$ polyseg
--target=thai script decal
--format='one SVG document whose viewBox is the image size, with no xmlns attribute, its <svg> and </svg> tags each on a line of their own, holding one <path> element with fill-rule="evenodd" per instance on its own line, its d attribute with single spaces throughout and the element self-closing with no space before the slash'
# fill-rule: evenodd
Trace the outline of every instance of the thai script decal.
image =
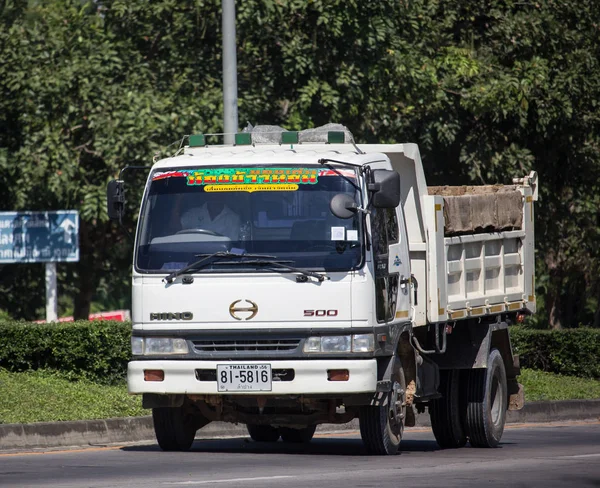
<svg viewBox="0 0 600 488">
<path fill-rule="evenodd" d="M 215 168 L 213 169 L 200 169 L 190 172 L 187 176 L 187 184 L 190 185 L 245 184 L 316 184 L 318 180 L 318 169 L 296 168 Z"/>
<path fill-rule="evenodd" d="M 343 170 L 333 171 L 329 169 L 293 167 L 284 168 L 278 167 L 242 167 L 240 168 L 204 168 L 175 170 L 155 173 L 152 178 L 153 181 L 169 178 L 185 178 L 188 186 L 201 186 L 208 192 L 245 191 L 251 192 L 256 191 L 293 191 L 298 190 L 298 185 L 316 185 L 320 177 L 327 176 L 337 176 L 341 174 L 346 177 L 355 177 L 354 171 Z"/>
</svg>

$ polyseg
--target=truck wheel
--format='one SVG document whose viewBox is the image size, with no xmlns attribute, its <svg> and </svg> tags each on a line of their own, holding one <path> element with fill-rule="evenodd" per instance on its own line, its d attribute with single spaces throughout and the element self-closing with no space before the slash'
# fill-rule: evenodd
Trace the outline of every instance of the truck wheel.
<svg viewBox="0 0 600 488">
<path fill-rule="evenodd" d="M 259 442 L 275 442 L 279 439 L 280 435 L 279 429 L 270 425 L 265 425 L 247 424 L 247 429 L 252 440 Z"/>
<path fill-rule="evenodd" d="M 467 438 L 463 425 L 465 413 L 460 401 L 460 370 L 442 370 L 440 373 L 440 391 L 442 398 L 430 401 L 429 411 L 432 429 L 438 445 L 442 448 L 457 448 L 462 447 L 466 444 Z"/>
<path fill-rule="evenodd" d="M 398 452 L 404 428 L 404 420 L 406 413 L 406 387 L 404 374 L 400 362 L 396 360 L 392 377 L 392 390 L 385 395 L 378 406 L 362 406 L 359 413 L 359 421 L 361 436 L 364 446 L 369 454 L 384 455 L 392 455 Z"/>
<path fill-rule="evenodd" d="M 189 450 L 193 443 L 197 429 L 197 424 L 192 415 L 187 414 L 183 407 L 170 407 L 152 408 L 152 414 L 155 434 L 160 448 L 164 451 L 185 451 Z"/>
<path fill-rule="evenodd" d="M 488 356 L 488 364 L 487 369 L 475 369 L 470 371 L 467 390 L 466 428 L 470 443 L 474 447 L 497 447 L 500 442 L 506 421 L 507 401 L 507 383 L 505 367 L 501 354 L 497 349 L 493 349 Z"/>
<path fill-rule="evenodd" d="M 316 425 L 312 425 L 304 428 L 299 429 L 286 427 L 280 427 L 279 432 L 280 430 L 281 437 L 284 442 L 293 443 L 307 443 L 311 441 L 316 429 Z"/>
</svg>

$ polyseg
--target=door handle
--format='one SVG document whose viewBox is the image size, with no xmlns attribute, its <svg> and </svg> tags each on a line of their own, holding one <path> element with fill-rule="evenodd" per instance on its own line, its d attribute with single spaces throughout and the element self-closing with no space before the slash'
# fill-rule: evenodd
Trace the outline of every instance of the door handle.
<svg viewBox="0 0 600 488">
<path fill-rule="evenodd" d="M 413 273 L 409 278 L 405 278 L 402 274 L 400 284 L 403 290 L 408 284 L 412 286 L 414 290 L 414 305 L 416 306 L 418 303 L 418 297 L 417 293 L 418 287 L 418 282 L 415 277 Z"/>
<path fill-rule="evenodd" d="M 414 301 L 415 307 L 418 303 L 418 296 L 417 292 L 418 288 L 418 282 L 415 277 L 414 274 L 411 274 L 411 276 L 410 280 L 412 284 L 414 291 Z"/>
</svg>

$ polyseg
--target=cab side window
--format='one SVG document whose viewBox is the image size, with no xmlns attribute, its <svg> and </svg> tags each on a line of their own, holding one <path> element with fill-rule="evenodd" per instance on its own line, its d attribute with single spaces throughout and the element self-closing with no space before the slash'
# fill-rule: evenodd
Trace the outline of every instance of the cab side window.
<svg viewBox="0 0 600 488">
<path fill-rule="evenodd" d="M 389 245 L 397 243 L 399 234 L 397 218 L 395 209 L 385 209 L 373 208 L 371 215 L 372 240 L 374 256 L 376 296 L 376 314 L 378 322 L 385 322 L 393 320 L 396 306 L 398 287 L 398 273 L 390 275 L 389 270 Z"/>
<path fill-rule="evenodd" d="M 382 209 L 385 213 L 386 228 L 386 232 L 388 241 L 388 245 L 397 243 L 399 239 L 398 221 L 395 209 Z"/>
</svg>

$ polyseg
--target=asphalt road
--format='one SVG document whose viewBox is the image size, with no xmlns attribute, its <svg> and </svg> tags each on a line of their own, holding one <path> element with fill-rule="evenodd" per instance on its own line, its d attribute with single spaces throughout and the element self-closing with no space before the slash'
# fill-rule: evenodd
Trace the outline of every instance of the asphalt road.
<svg viewBox="0 0 600 488">
<path fill-rule="evenodd" d="M 8 454 L 0 454 L 0 487 L 41 487 L 82 488 L 126 487 L 165 488 L 214 486 L 243 488 L 296 487 L 435 487 L 505 486 L 516 487 L 600 487 L 600 422 L 508 426 L 499 449 L 479 449 L 439 450 L 429 429 L 410 429 L 405 433 L 402 454 L 391 457 L 365 456 L 358 433 L 352 432 L 316 436 L 310 445 L 258 444 L 244 438 L 196 441 L 190 453 L 162 453 L 156 445 L 115 446 L 79 450 Z"/>
</svg>

